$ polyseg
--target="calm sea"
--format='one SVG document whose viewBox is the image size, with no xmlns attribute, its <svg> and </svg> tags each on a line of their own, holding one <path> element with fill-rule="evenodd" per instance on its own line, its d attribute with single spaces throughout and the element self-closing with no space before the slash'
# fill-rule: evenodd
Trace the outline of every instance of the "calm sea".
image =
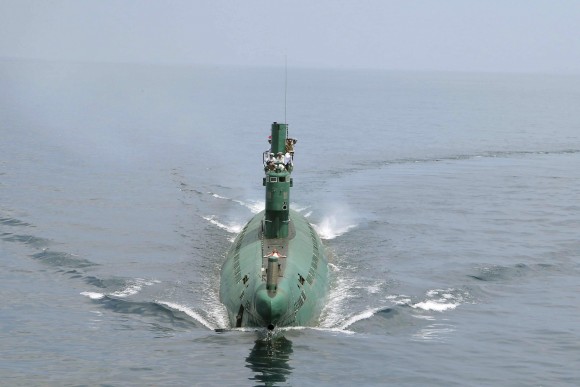
<svg viewBox="0 0 580 387">
<path fill-rule="evenodd" d="M 580 76 L 387 72 L 289 69 L 286 110 L 283 69 L 86 64 L 2 60 L 0 70 L 0 386 L 256 385 L 563 386 L 580 384 Z M 306 215 L 323 237 L 331 262 L 331 291 L 318 326 L 277 331 L 270 338 L 262 330 L 230 330 L 218 296 L 220 267 L 230 243 L 248 219 L 264 207 L 261 161 L 271 122 L 288 121 L 291 136 L 297 138 L 292 206 Z"/>
</svg>

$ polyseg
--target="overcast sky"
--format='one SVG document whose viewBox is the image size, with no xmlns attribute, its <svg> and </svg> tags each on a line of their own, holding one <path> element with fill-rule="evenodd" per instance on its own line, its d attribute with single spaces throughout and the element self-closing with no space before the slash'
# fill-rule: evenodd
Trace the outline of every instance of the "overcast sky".
<svg viewBox="0 0 580 387">
<path fill-rule="evenodd" d="M 332 0 L 206 0 L 84 0 L 0 0 L 0 57 L 14 57 L 85 61 L 281 66 L 287 56 L 288 66 L 463 71 L 580 73 L 580 0 L 362 0 L 354 1 Z"/>
</svg>

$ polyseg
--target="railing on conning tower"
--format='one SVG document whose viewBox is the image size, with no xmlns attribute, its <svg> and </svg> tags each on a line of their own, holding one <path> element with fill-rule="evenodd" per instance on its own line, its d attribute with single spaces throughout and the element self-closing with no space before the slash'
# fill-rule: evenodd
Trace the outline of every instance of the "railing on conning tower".
<svg viewBox="0 0 580 387">
<path fill-rule="evenodd" d="M 272 171 L 283 171 L 285 170 L 291 173 L 292 171 L 294 159 L 294 146 L 298 140 L 287 137 L 288 129 L 287 124 L 277 124 L 275 121 L 272 126 L 272 134 L 269 138 L 270 148 L 262 153 L 262 160 L 265 172 Z M 287 132 L 281 132 L 285 128 Z"/>
</svg>

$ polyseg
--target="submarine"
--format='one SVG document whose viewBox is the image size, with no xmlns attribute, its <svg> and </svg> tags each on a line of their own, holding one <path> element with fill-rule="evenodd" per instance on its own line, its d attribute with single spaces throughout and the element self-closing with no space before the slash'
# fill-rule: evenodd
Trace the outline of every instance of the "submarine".
<svg viewBox="0 0 580 387">
<path fill-rule="evenodd" d="M 290 192 L 293 185 L 294 146 L 296 140 L 288 137 L 288 124 L 275 122 L 271 125 L 270 148 L 262 154 L 264 174 L 262 183 L 265 188 L 265 210 L 255 215 L 242 229 L 227 252 L 220 273 L 220 300 L 226 308 L 231 327 L 249 327 L 273 329 L 278 327 L 301 326 L 311 326 L 317 323 L 325 303 L 329 285 L 328 262 L 324 247 L 318 234 L 306 218 L 296 211 L 291 209 Z"/>
</svg>

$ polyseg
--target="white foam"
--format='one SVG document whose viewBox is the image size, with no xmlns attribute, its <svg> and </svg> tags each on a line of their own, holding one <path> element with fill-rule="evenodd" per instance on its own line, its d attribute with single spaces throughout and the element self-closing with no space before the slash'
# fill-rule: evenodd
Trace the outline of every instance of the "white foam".
<svg viewBox="0 0 580 387">
<path fill-rule="evenodd" d="M 411 304 L 411 300 L 408 296 L 404 295 L 388 295 L 390 296 L 385 297 L 396 305 L 409 305 Z"/>
<path fill-rule="evenodd" d="M 355 282 L 354 279 L 350 279 L 338 276 L 336 286 L 332 287 L 329 292 L 327 302 L 322 312 L 321 326 L 327 328 L 336 327 L 340 325 L 344 319 L 344 315 L 343 311 L 348 309 L 346 305 L 348 299 L 352 297 L 351 289 L 352 289 Z"/>
<path fill-rule="evenodd" d="M 250 200 L 247 202 L 240 200 L 234 199 L 216 194 L 217 193 L 207 192 L 213 197 L 218 199 L 231 201 L 249 209 L 252 213 L 256 214 L 260 212 L 265 209 L 265 201 L 260 201 Z"/>
<path fill-rule="evenodd" d="M 210 194 L 214 197 L 219 199 L 228 200 L 230 199 L 228 198 L 211 192 L 207 192 Z"/>
<path fill-rule="evenodd" d="M 438 301 L 434 300 L 430 300 L 421 302 L 409 306 L 413 308 L 417 308 L 422 309 L 428 311 L 434 311 L 443 312 L 443 311 L 455 309 L 459 304 L 451 303 L 442 303 Z"/>
<path fill-rule="evenodd" d="M 316 230 L 322 239 L 328 240 L 333 239 L 344 234 L 358 225 L 356 224 L 350 224 L 342 219 L 333 215 L 325 217 L 319 224 L 313 224 L 313 226 Z"/>
<path fill-rule="evenodd" d="M 378 282 L 372 285 L 366 286 L 365 290 L 366 289 L 368 293 L 373 294 L 379 293 L 381 289 L 381 286 L 382 282 Z"/>
<path fill-rule="evenodd" d="M 351 335 L 356 333 L 355 332 L 344 328 L 332 328 L 316 327 L 311 328 L 314 330 L 329 332 L 340 333 L 347 334 Z"/>
<path fill-rule="evenodd" d="M 222 223 L 217 220 L 215 215 L 211 215 L 209 216 L 204 216 L 203 218 L 218 227 L 225 230 L 230 233 L 238 234 L 242 229 L 243 225 L 239 223 L 234 223 L 226 224 Z"/>
<path fill-rule="evenodd" d="M 395 296 L 389 296 L 386 298 L 398 305 L 406 305 L 415 309 L 419 309 L 427 311 L 431 311 L 442 312 L 455 309 L 463 303 L 465 302 L 465 297 L 469 296 L 465 292 L 461 292 L 453 288 L 448 289 L 434 289 L 426 292 L 427 299 L 422 301 L 413 303 L 409 297 L 403 295 Z"/>
<path fill-rule="evenodd" d="M 106 294 L 94 292 L 81 292 L 80 294 L 88 297 L 95 300 L 101 299 L 107 296 L 111 296 L 119 298 L 124 298 L 136 294 L 142 290 L 143 286 L 148 286 L 161 282 L 157 280 L 148 280 L 137 278 L 136 279 L 129 281 L 129 283 L 124 289 L 116 291 L 112 293 Z"/>
<path fill-rule="evenodd" d="M 204 286 L 203 297 L 204 311 L 208 312 L 208 316 L 217 326 L 217 328 L 224 328 L 229 327 L 229 322 L 227 310 L 219 298 L 219 289 L 214 285 L 219 281 L 219 277 L 211 277 L 209 276 L 204 278 Z"/>
<path fill-rule="evenodd" d="M 238 200 L 232 200 L 235 202 L 249 209 L 252 213 L 256 214 L 264 210 L 265 208 L 265 201 L 252 201 L 246 202 Z"/>
<path fill-rule="evenodd" d="M 284 331 L 291 331 L 312 330 L 337 333 L 346 334 L 352 334 L 356 333 L 352 331 L 339 328 L 312 327 L 298 326 L 290 326 L 288 327 L 282 327 L 276 328 L 277 330 Z"/>
<path fill-rule="evenodd" d="M 96 300 L 104 298 L 105 296 L 104 294 L 95 292 L 81 292 L 80 294 L 88 297 L 91 299 Z"/>
<path fill-rule="evenodd" d="M 212 326 L 206 319 L 192 309 L 186 306 L 170 302 L 159 301 L 155 301 L 157 304 L 162 305 L 174 310 L 180 311 L 186 314 L 194 319 L 203 325 L 207 328 L 214 331 L 217 327 Z"/>
<path fill-rule="evenodd" d="M 110 295 L 116 297 L 122 298 L 137 294 L 142 288 L 140 285 L 134 284 L 133 284 L 122 290 L 111 293 Z"/>
<path fill-rule="evenodd" d="M 378 311 L 382 310 L 385 307 L 377 307 L 379 308 L 374 308 L 366 310 L 362 312 L 352 316 L 343 323 L 340 327 L 341 330 L 344 330 L 353 324 L 359 321 L 370 318 L 375 315 Z"/>
<path fill-rule="evenodd" d="M 125 289 L 114 292 L 109 295 L 115 297 L 122 298 L 134 295 L 138 293 L 142 290 L 143 286 L 149 286 L 155 284 L 161 282 L 156 280 L 149 281 L 141 278 L 137 278 L 131 281 Z"/>
</svg>

